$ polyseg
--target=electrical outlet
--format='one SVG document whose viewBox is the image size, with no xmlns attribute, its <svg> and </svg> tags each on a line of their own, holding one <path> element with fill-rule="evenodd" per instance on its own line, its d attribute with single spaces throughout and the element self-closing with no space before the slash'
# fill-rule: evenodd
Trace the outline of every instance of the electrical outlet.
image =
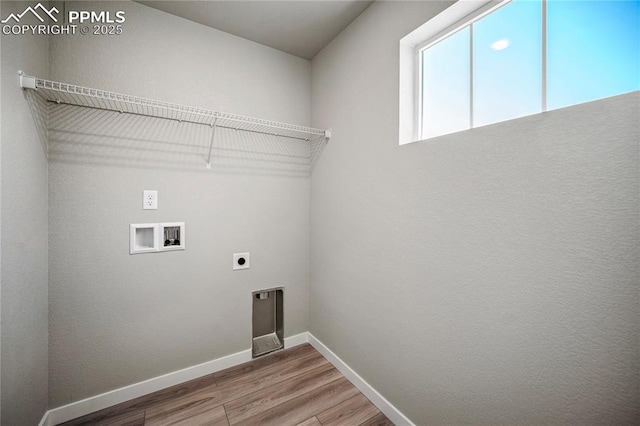
<svg viewBox="0 0 640 426">
<path fill-rule="evenodd" d="M 143 193 L 143 209 L 147 210 L 148 209 L 158 209 L 158 191 L 154 190 L 144 190 Z"/>
<path fill-rule="evenodd" d="M 233 255 L 233 270 L 237 270 L 248 269 L 250 268 L 250 253 L 237 253 Z"/>
</svg>

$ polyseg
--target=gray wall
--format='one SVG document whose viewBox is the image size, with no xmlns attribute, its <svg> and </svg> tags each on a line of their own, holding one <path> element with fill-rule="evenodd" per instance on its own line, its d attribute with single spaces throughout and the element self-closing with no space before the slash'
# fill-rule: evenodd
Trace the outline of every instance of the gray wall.
<svg viewBox="0 0 640 426">
<path fill-rule="evenodd" d="M 134 3 L 101 3 L 99 7 L 127 10 L 123 36 L 52 37 L 47 64 L 47 37 L 2 37 L 1 253 L 0 356 L 2 425 L 37 424 L 49 404 L 54 407 L 248 348 L 251 335 L 251 290 L 285 285 L 285 335 L 310 330 L 417 424 L 472 423 L 630 423 L 638 417 L 639 353 L 637 336 L 639 260 L 638 93 L 626 95 L 399 147 L 397 143 L 398 39 L 446 7 L 446 2 L 379 2 L 373 5 L 311 63 Z M 300 147 L 265 138 L 222 134 L 214 150 L 213 170 L 204 170 L 209 131 L 188 125 L 61 106 L 51 109 L 49 184 L 45 157 L 28 105 L 17 85 L 17 69 L 63 81 L 286 122 L 334 128 L 334 135 L 309 182 L 297 161 Z M 132 256 L 127 253 L 129 223 L 185 220 L 187 251 Z M 251 270 L 231 272 L 232 252 L 251 251 Z M 159 189 L 159 211 L 141 210 L 142 189 Z M 49 385 L 47 379 L 47 273 L 49 277 Z M 1 16 L 25 6 L 2 2 Z"/>
<path fill-rule="evenodd" d="M 525 423 L 630 424 L 638 421 L 639 357 L 638 339 L 639 225 L 638 126 L 640 95 L 633 93 L 398 147 L 398 40 L 445 7 L 444 2 L 376 2 L 312 61 L 312 124 L 317 127 L 333 127 L 334 135 L 312 177 L 310 331 L 417 424 L 520 424 Z"/>
<path fill-rule="evenodd" d="M 6 36 L 1 36 L 1 91 L 1 180 L 2 184 L 0 217 L 2 221 L 1 248 L 0 319 L 1 417 L 3 426 L 35 425 L 39 422 L 47 408 L 48 367 L 47 282 L 48 267 L 47 258 L 47 163 L 45 153 L 26 100 L 19 86 L 18 70 L 26 70 L 46 77 L 48 68 L 48 36 Z M 24 10 L 25 4 L 2 1 L 0 16 Z"/>
<path fill-rule="evenodd" d="M 251 291 L 285 285 L 285 336 L 308 330 L 309 236 L 310 180 L 290 164 L 291 157 L 257 153 L 279 143 L 272 153 L 296 154 L 295 147 L 272 140 L 221 133 L 214 151 L 213 170 L 204 169 L 210 129 L 172 122 L 65 107 L 51 109 L 50 184 L 50 405 L 54 407 L 250 348 L 251 338 Z M 123 36 L 52 37 L 49 69 L 52 79 L 173 102 L 308 126 L 310 118 L 310 62 L 164 13 L 136 3 L 100 3 L 100 8 L 127 11 Z M 129 223 L 186 221 L 186 251 L 129 255 Z M 232 272 L 232 253 L 251 251 L 251 269 Z M 159 190 L 159 210 L 142 211 L 142 190 Z M 94 3 L 84 9 L 97 9 Z"/>
</svg>

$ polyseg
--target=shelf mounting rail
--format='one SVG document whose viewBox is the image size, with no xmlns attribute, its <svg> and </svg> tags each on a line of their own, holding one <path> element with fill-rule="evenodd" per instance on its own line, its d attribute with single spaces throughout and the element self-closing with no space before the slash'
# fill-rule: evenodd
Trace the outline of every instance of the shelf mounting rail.
<svg viewBox="0 0 640 426">
<path fill-rule="evenodd" d="M 195 124 L 210 126 L 212 131 L 206 166 L 211 169 L 211 156 L 217 128 L 223 128 L 263 134 L 298 140 L 309 143 L 319 141 L 327 143 L 331 137 L 331 131 L 272 121 L 172 103 L 144 98 L 97 89 L 43 79 L 27 75 L 20 71 L 20 84 L 23 89 L 33 89 L 48 102 L 112 111 L 123 113 L 166 119 Z"/>
</svg>

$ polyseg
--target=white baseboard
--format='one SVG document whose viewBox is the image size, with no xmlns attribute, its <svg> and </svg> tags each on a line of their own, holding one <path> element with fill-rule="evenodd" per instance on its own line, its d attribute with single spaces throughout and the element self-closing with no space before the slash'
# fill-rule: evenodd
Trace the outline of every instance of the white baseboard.
<svg viewBox="0 0 640 426">
<path fill-rule="evenodd" d="M 38 426 L 54 426 L 108 407 L 173 386 L 244 363 L 251 360 L 251 350 L 247 349 L 240 352 L 160 376 L 62 406 L 47 411 Z M 328 348 L 307 331 L 293 336 L 285 338 L 285 348 L 290 348 L 305 343 L 309 343 L 329 361 L 396 425 L 416 426 Z"/>
<path fill-rule="evenodd" d="M 284 341 L 284 345 L 285 349 L 286 349 L 310 342 L 308 338 L 309 334 L 308 332 L 304 332 L 290 337 L 285 337 Z"/>
<path fill-rule="evenodd" d="M 310 333 L 308 333 L 308 339 L 310 344 L 329 361 L 357 388 L 388 418 L 397 426 L 416 426 L 407 417 L 387 400 L 335 354 L 330 349 L 317 339 Z"/>
<path fill-rule="evenodd" d="M 49 410 L 42 419 L 40 426 L 53 426 L 129 400 L 173 386 L 244 363 L 251 360 L 251 348 L 230 355 L 170 373 L 124 387 Z M 308 342 L 307 333 L 305 332 L 285 339 L 285 347 L 287 348 Z"/>
<path fill-rule="evenodd" d="M 51 424 L 49 419 L 50 419 L 49 411 L 46 411 L 38 425 L 39 426 L 50 426 Z"/>
</svg>

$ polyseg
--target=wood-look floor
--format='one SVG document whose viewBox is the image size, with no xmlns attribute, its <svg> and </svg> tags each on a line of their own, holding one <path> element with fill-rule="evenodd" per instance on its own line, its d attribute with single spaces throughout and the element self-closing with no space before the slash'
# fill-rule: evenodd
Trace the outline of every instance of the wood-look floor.
<svg viewBox="0 0 640 426">
<path fill-rule="evenodd" d="M 170 425 L 191 426 L 245 425 L 310 426 L 344 425 L 352 426 L 393 425 L 390 421 L 331 364 L 307 343 L 293 348 L 271 354 L 246 363 L 132 400 L 64 423 L 65 426 L 91 425 L 118 426 L 166 426 Z"/>
</svg>

